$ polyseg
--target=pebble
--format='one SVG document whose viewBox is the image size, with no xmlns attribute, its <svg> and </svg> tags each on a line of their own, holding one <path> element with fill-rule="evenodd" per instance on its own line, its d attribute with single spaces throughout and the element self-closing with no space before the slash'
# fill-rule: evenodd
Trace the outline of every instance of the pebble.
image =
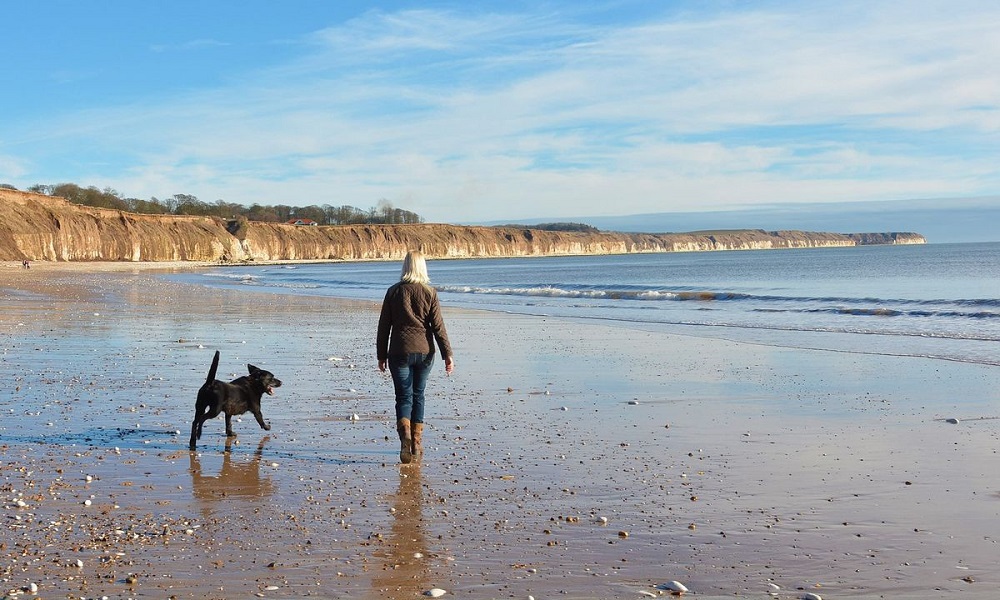
<svg viewBox="0 0 1000 600">
<path fill-rule="evenodd" d="M 678 581 L 673 580 L 656 587 L 659 589 L 680 593 L 684 593 L 688 591 L 688 588 Z"/>
<path fill-rule="evenodd" d="M 638 405 L 640 401 L 636 400 L 630 400 L 629 402 L 628 400 L 628 405 Z"/>
<path fill-rule="evenodd" d="M 813 593 L 805 593 L 801 598 L 801 600 L 822 600 L 822 597 L 820 595 Z"/>
<path fill-rule="evenodd" d="M 423 595 L 436 598 L 446 595 L 447 591 L 440 588 L 432 588 L 432 589 L 425 591 Z"/>
<path fill-rule="evenodd" d="M 950 424 L 959 424 L 960 422 L 960 420 L 956 418 L 950 418 L 946 419 L 946 422 Z"/>
</svg>

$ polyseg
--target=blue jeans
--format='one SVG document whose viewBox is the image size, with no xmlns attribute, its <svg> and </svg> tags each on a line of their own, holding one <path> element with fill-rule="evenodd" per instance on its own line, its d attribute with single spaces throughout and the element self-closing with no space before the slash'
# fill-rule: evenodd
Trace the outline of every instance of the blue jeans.
<svg viewBox="0 0 1000 600">
<path fill-rule="evenodd" d="M 424 409 L 424 392 L 426 383 L 434 361 L 434 354 L 411 353 L 407 355 L 393 356 L 388 357 L 388 367 L 392 376 L 395 392 L 395 407 L 397 420 L 407 418 L 413 423 L 423 423 Z"/>
</svg>

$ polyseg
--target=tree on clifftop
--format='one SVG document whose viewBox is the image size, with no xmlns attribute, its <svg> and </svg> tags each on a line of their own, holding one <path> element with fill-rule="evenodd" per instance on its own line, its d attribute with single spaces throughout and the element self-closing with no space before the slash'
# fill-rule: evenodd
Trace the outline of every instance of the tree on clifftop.
<svg viewBox="0 0 1000 600">
<path fill-rule="evenodd" d="M 326 205 L 322 207 L 314 205 L 298 208 L 283 204 L 266 206 L 255 203 L 248 208 L 240 204 L 218 200 L 213 203 L 203 202 L 193 195 L 177 194 L 163 200 L 153 197 L 148 200 L 121 197 L 115 190 L 108 188 L 101 190 L 95 187 L 84 188 L 71 182 L 52 185 L 34 185 L 28 191 L 42 194 L 61 197 L 72 203 L 100 208 L 106 208 L 144 214 L 164 214 L 220 217 L 229 220 L 242 217 L 250 221 L 285 223 L 293 218 L 310 220 L 323 225 L 422 223 L 423 219 L 415 213 L 394 207 L 385 199 L 380 200 L 377 206 L 365 211 L 348 205 L 337 207 Z M 15 190 L 14 186 L 6 186 Z"/>
</svg>

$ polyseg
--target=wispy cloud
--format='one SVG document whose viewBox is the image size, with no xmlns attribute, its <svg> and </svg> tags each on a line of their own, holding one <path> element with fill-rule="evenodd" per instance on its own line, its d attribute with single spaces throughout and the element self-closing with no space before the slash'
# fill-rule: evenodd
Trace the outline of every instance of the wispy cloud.
<svg viewBox="0 0 1000 600">
<path fill-rule="evenodd" d="M 94 161 L 65 176 L 143 196 L 191 193 L 208 200 L 369 205 L 384 197 L 435 220 L 474 220 L 734 207 L 754 203 L 884 199 L 997 193 L 1000 176 L 991 158 L 1000 150 L 1000 80 L 993 75 L 1000 58 L 1000 7 L 987 2 L 955 6 L 931 2 L 809 2 L 732 11 L 692 12 L 615 25 L 590 22 L 565 5 L 562 13 L 480 13 L 469 10 L 374 12 L 302 36 L 299 57 L 276 67 L 236 75 L 223 87 L 53 119 L 36 138 L 89 148 Z M 40 144 L 24 144 L 45 160 Z"/>
</svg>

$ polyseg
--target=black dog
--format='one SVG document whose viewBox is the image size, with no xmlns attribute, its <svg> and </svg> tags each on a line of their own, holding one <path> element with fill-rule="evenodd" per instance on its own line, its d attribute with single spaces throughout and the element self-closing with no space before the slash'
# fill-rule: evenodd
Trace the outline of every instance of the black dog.
<svg viewBox="0 0 1000 600">
<path fill-rule="evenodd" d="M 271 373 L 248 364 L 249 375 L 238 378 L 229 383 L 222 382 L 215 379 L 219 362 L 220 354 L 217 350 L 205 383 L 199 390 L 196 402 L 196 407 L 189 446 L 191 450 L 195 450 L 197 441 L 201 436 L 203 423 L 207 420 L 215 418 L 221 413 L 225 413 L 226 436 L 235 437 L 231 424 L 231 416 L 252 412 L 261 428 L 269 431 L 271 426 L 264 422 L 261 410 L 261 399 L 264 392 L 273 396 L 273 388 L 281 386 L 281 382 Z"/>
</svg>

